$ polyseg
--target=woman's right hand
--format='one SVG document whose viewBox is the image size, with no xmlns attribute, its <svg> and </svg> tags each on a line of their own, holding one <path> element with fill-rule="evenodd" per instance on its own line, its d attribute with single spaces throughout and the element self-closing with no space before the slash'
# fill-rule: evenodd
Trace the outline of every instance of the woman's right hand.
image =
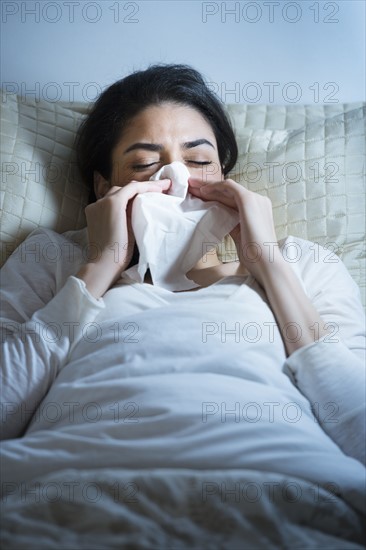
<svg viewBox="0 0 366 550">
<path fill-rule="evenodd" d="M 100 299 L 127 267 L 132 257 L 135 240 L 131 224 L 131 212 L 133 200 L 137 194 L 149 192 L 163 192 L 168 190 L 171 184 L 171 180 L 165 178 L 164 180 L 150 181 L 145 182 L 133 181 L 121 187 L 112 186 L 102 198 L 87 206 L 85 210 L 87 222 L 89 244 L 88 249 L 88 259 L 86 264 L 82 266 L 76 276 L 85 281 L 88 291 L 95 297 Z"/>
</svg>

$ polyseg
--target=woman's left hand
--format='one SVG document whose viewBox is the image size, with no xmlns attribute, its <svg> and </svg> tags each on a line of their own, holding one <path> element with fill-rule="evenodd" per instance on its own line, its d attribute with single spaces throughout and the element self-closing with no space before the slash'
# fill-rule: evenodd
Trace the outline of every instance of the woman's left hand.
<svg viewBox="0 0 366 550">
<path fill-rule="evenodd" d="M 206 183 L 194 178 L 189 178 L 189 190 L 191 194 L 205 201 L 216 201 L 234 209 L 239 213 L 240 222 L 230 234 L 235 242 L 240 262 L 261 282 L 262 276 L 274 261 L 281 262 L 282 256 L 278 249 L 273 219 L 272 206 L 270 199 L 257 193 L 250 191 L 233 180 L 229 179 L 214 183 Z"/>
<path fill-rule="evenodd" d="M 317 337 L 321 337 L 327 333 L 324 323 L 316 309 L 304 291 L 296 274 L 290 266 L 284 259 L 279 249 L 274 227 L 271 201 L 266 197 L 250 191 L 230 179 L 215 183 L 205 183 L 197 179 L 189 178 L 189 189 L 191 194 L 204 200 L 217 201 L 238 211 L 240 222 L 231 233 L 235 243 L 240 261 L 263 287 L 265 291 L 281 332 L 284 344 L 289 355 L 296 350 L 315 341 L 314 322 L 318 326 L 320 331 Z"/>
</svg>

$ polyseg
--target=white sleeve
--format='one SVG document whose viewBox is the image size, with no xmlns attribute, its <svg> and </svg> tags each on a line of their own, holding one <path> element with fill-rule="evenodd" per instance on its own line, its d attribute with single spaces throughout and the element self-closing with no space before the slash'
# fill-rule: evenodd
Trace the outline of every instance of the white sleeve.
<svg viewBox="0 0 366 550">
<path fill-rule="evenodd" d="M 67 361 L 69 353 L 80 338 L 85 325 L 94 320 L 104 305 L 103 300 L 95 300 L 87 290 L 84 282 L 70 274 L 60 289 L 57 272 L 58 267 L 35 255 L 29 256 L 26 262 L 22 262 L 21 246 L 9 259 L 1 271 L 2 284 L 1 295 L 2 312 L 0 321 L 2 366 L 1 371 L 1 439 L 17 438 L 22 434 L 36 409 L 60 370 Z M 28 250 L 36 250 L 38 245 L 49 241 L 48 236 L 44 234 L 37 234 L 26 240 L 23 247 L 27 244 Z"/>
<path fill-rule="evenodd" d="M 341 342 L 333 342 L 329 336 L 324 336 L 322 340 L 299 349 L 288 357 L 285 364 L 290 370 L 290 375 L 301 392 L 306 396 L 313 406 L 313 411 L 318 421 L 324 430 L 337 444 L 345 453 L 359 460 L 365 465 L 365 421 L 366 417 L 365 402 L 366 382 L 365 361 L 357 357 Z"/>
<path fill-rule="evenodd" d="M 361 301 L 360 290 L 340 258 L 330 250 L 324 248 L 316 243 L 293 237 L 289 237 L 283 241 L 288 257 L 293 250 L 296 261 L 292 261 L 291 265 L 301 281 L 306 293 L 324 322 L 327 330 L 331 333 L 332 340 L 338 340 L 344 343 L 350 351 L 358 357 L 364 359 L 366 337 L 365 330 L 365 313 Z M 318 327 L 313 325 L 312 329 L 316 338 Z"/>
<path fill-rule="evenodd" d="M 339 446 L 347 454 L 365 463 L 365 319 L 365 315 L 361 302 L 359 289 L 339 257 L 315 243 L 291 237 L 286 242 L 299 243 L 302 254 L 300 260 L 293 265 L 302 281 L 305 290 L 325 324 L 329 333 L 314 343 L 299 349 L 289 356 L 285 364 L 292 379 L 299 389 L 313 405 L 314 413 L 324 430 Z M 318 327 L 313 326 L 315 336 Z"/>
</svg>

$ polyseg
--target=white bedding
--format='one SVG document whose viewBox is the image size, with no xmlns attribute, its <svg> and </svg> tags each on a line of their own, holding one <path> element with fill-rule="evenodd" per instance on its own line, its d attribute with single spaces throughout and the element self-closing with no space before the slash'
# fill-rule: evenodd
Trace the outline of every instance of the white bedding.
<svg viewBox="0 0 366 550">
<path fill-rule="evenodd" d="M 342 104 L 280 105 L 266 104 L 226 104 L 227 109 L 234 126 L 239 149 L 239 158 L 231 176 L 249 189 L 269 196 L 272 203 L 277 238 L 293 235 L 327 246 L 339 255 L 361 290 L 361 294 L 366 307 L 365 282 L 365 181 L 366 107 L 364 102 Z M 85 227 L 84 209 L 88 201 L 89 190 L 81 181 L 76 170 L 74 142 L 77 130 L 90 105 L 86 103 L 38 101 L 10 94 L 2 94 L 0 103 L 1 119 L 0 152 L 3 160 L 0 197 L 2 216 L 0 231 L 0 266 L 17 246 L 37 227 L 49 228 L 59 232 Z M 232 257 L 232 241 L 220 249 L 223 257 Z"/>
<path fill-rule="evenodd" d="M 315 262 L 311 243 L 290 237 L 282 242 L 282 249 L 302 251 L 296 262 L 289 260 L 324 320 L 333 324 L 333 334 L 286 357 L 274 318 L 257 283 L 250 278 L 228 277 L 203 290 L 176 294 L 144 284 L 119 284 L 96 302 L 73 275 L 82 261 L 82 248 L 50 231 L 37 231 L 4 267 L 2 323 L 5 331 L 3 409 L 7 420 L 6 437 L 20 436 L 30 417 L 28 409 L 38 408 L 23 437 L 2 442 L 3 540 L 7 548 L 106 548 L 126 546 L 137 548 L 361 548 L 364 534 L 361 517 L 365 514 L 364 419 L 364 350 L 363 315 L 357 288 L 337 257 L 320 248 Z M 50 262 L 51 252 L 69 253 L 70 261 Z M 83 232 L 71 236 L 82 244 Z M 25 395 L 27 402 L 26 411 L 20 404 Z"/>
<path fill-rule="evenodd" d="M 364 529 L 361 518 L 336 495 L 313 484 L 298 478 L 259 471 L 222 469 L 209 471 L 180 469 L 128 470 L 105 468 L 90 469 L 85 466 L 82 470 L 76 469 L 63 470 L 40 478 L 32 496 L 32 486 L 28 484 L 28 492 L 13 494 L 7 498 L 2 519 L 3 528 L 1 539 L 5 548 L 81 549 L 131 548 L 136 549 L 223 549 L 228 550 L 287 549 L 299 548 L 306 549 L 359 550 L 363 549 Z"/>
</svg>

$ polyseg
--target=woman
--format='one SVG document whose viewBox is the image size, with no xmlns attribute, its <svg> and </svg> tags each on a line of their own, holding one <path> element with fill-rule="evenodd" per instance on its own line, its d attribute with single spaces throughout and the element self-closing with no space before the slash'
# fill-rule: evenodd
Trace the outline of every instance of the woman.
<svg viewBox="0 0 366 550">
<path fill-rule="evenodd" d="M 283 336 L 288 353 L 314 341 L 313 323 L 319 323 L 318 338 L 326 334 L 323 322 L 303 290 L 298 280 L 277 249 L 271 257 L 267 244 L 277 242 L 273 222 L 271 204 L 268 198 L 249 191 L 232 180 L 224 180 L 224 176 L 233 168 L 237 155 L 235 138 L 224 113 L 217 100 L 205 86 L 200 76 L 191 69 L 177 66 L 153 68 L 125 79 L 111 86 L 101 97 L 84 125 L 80 140 L 79 157 L 82 173 L 86 182 L 95 179 L 95 190 L 98 201 L 88 206 L 86 210 L 89 239 L 100 251 L 97 261 L 87 262 L 77 274 L 94 297 L 100 298 L 128 266 L 133 248 L 133 236 L 127 215 L 128 209 L 137 193 L 153 192 L 165 192 L 169 189 L 170 181 L 150 182 L 149 178 L 159 167 L 178 160 L 187 164 L 191 173 L 190 193 L 204 200 L 216 200 L 239 211 L 241 223 L 232 234 L 240 260 L 240 274 L 249 271 L 265 290 L 280 327 L 291 327 Z M 210 265 L 200 263 L 190 275 L 202 286 L 206 286 L 221 278 L 238 272 L 237 263 L 231 264 L 225 271 L 216 257 L 210 256 Z M 256 249 L 254 259 L 242 252 L 249 249 L 243 244 L 255 243 L 261 247 L 261 253 Z M 214 165 L 216 170 L 210 171 L 203 182 L 201 166 Z M 120 243 L 119 261 L 115 262 L 114 242 Z M 183 135 L 186 141 L 197 145 L 187 148 L 182 141 Z M 297 338 L 297 328 L 294 321 L 299 325 L 301 336 Z"/>
<path fill-rule="evenodd" d="M 241 396 L 258 392 L 262 401 L 261 416 L 267 403 L 301 403 L 300 410 L 307 413 L 296 428 L 306 434 L 307 452 L 299 451 L 299 460 L 306 455 L 309 471 L 302 476 L 320 482 L 328 471 L 330 456 L 338 457 L 332 472 L 340 486 L 350 463 L 357 473 L 364 456 L 362 409 L 364 405 L 362 355 L 361 306 L 356 286 L 341 263 L 334 257 L 334 263 L 324 263 L 327 251 L 320 251 L 320 263 L 314 261 L 311 243 L 291 238 L 303 252 L 297 263 L 286 262 L 276 240 L 270 200 L 226 178 L 238 158 L 234 134 L 221 105 L 195 70 L 183 65 L 155 66 L 133 74 L 112 85 L 101 95 L 81 128 L 78 146 L 79 169 L 86 182 L 94 181 L 95 200 L 86 207 L 89 249 L 95 252 L 86 257 L 79 248 L 70 255 L 70 240 L 48 231 L 36 231 L 4 266 L 4 326 L 7 339 L 4 349 L 4 438 L 20 437 L 32 417 L 26 436 L 34 437 L 49 426 L 72 432 L 82 417 L 77 413 L 77 421 L 64 411 L 55 423 L 34 413 L 46 393 L 52 388 L 43 404 L 66 402 L 61 390 L 66 387 L 68 399 L 80 405 L 79 389 L 91 379 L 103 416 L 99 428 L 114 429 L 111 417 L 103 418 L 109 406 L 98 394 L 109 379 L 108 398 L 117 405 L 124 395 L 142 395 L 140 384 L 146 379 L 149 385 L 138 407 L 143 419 L 149 418 L 150 456 L 134 448 L 128 433 L 115 435 L 124 449 L 117 459 L 152 467 L 160 465 L 163 455 L 168 464 L 202 467 L 202 461 L 183 438 L 170 455 L 162 454 L 160 437 L 168 424 L 173 431 L 179 426 L 187 433 L 197 428 L 192 411 L 205 411 L 206 422 L 215 409 L 202 405 L 233 396 L 233 381 Z M 154 287 L 147 277 L 143 284 L 125 283 L 120 275 L 137 260 L 130 213 L 135 195 L 150 192 L 167 193 L 171 180 L 149 181 L 159 168 L 175 161 L 185 164 L 190 172 L 189 193 L 205 201 L 216 201 L 238 212 L 240 222 L 232 232 L 240 262 L 222 264 L 215 253 L 199 263 L 186 275 L 199 285 L 198 291 L 170 292 Z M 289 422 L 277 421 L 280 434 L 272 444 L 279 451 L 271 460 L 276 470 L 298 474 L 298 460 L 284 461 L 282 437 L 288 437 Z M 230 467 L 247 467 L 243 452 L 228 451 L 224 445 L 204 459 L 211 468 L 223 462 Z M 41 252 L 51 246 L 63 251 L 62 260 L 52 264 Z M 166 413 L 179 403 L 189 416 L 171 421 Z M 323 408 L 330 403 L 338 405 L 336 422 L 328 421 Z M 17 462 L 9 441 L 10 476 L 16 476 Z M 207 448 L 221 437 L 204 426 Z M 225 344 L 234 325 L 237 348 Z M 45 465 L 40 462 L 32 469 L 32 475 L 43 473 Z M 268 448 L 263 456 L 253 458 L 256 467 L 268 456 Z M 316 425 L 309 405 L 315 403 L 314 413 L 322 428 Z M 265 424 L 272 429 L 270 409 Z M 140 420 L 135 433 L 147 426 Z M 319 463 L 319 451 L 329 457 Z M 347 460 L 330 438 L 348 455 Z M 252 337 L 247 331 L 254 328 L 258 332 Z M 358 483 L 358 472 L 349 484 Z M 24 266 L 24 256 L 31 260 Z M 250 245 L 255 242 L 255 255 Z"/>
</svg>

